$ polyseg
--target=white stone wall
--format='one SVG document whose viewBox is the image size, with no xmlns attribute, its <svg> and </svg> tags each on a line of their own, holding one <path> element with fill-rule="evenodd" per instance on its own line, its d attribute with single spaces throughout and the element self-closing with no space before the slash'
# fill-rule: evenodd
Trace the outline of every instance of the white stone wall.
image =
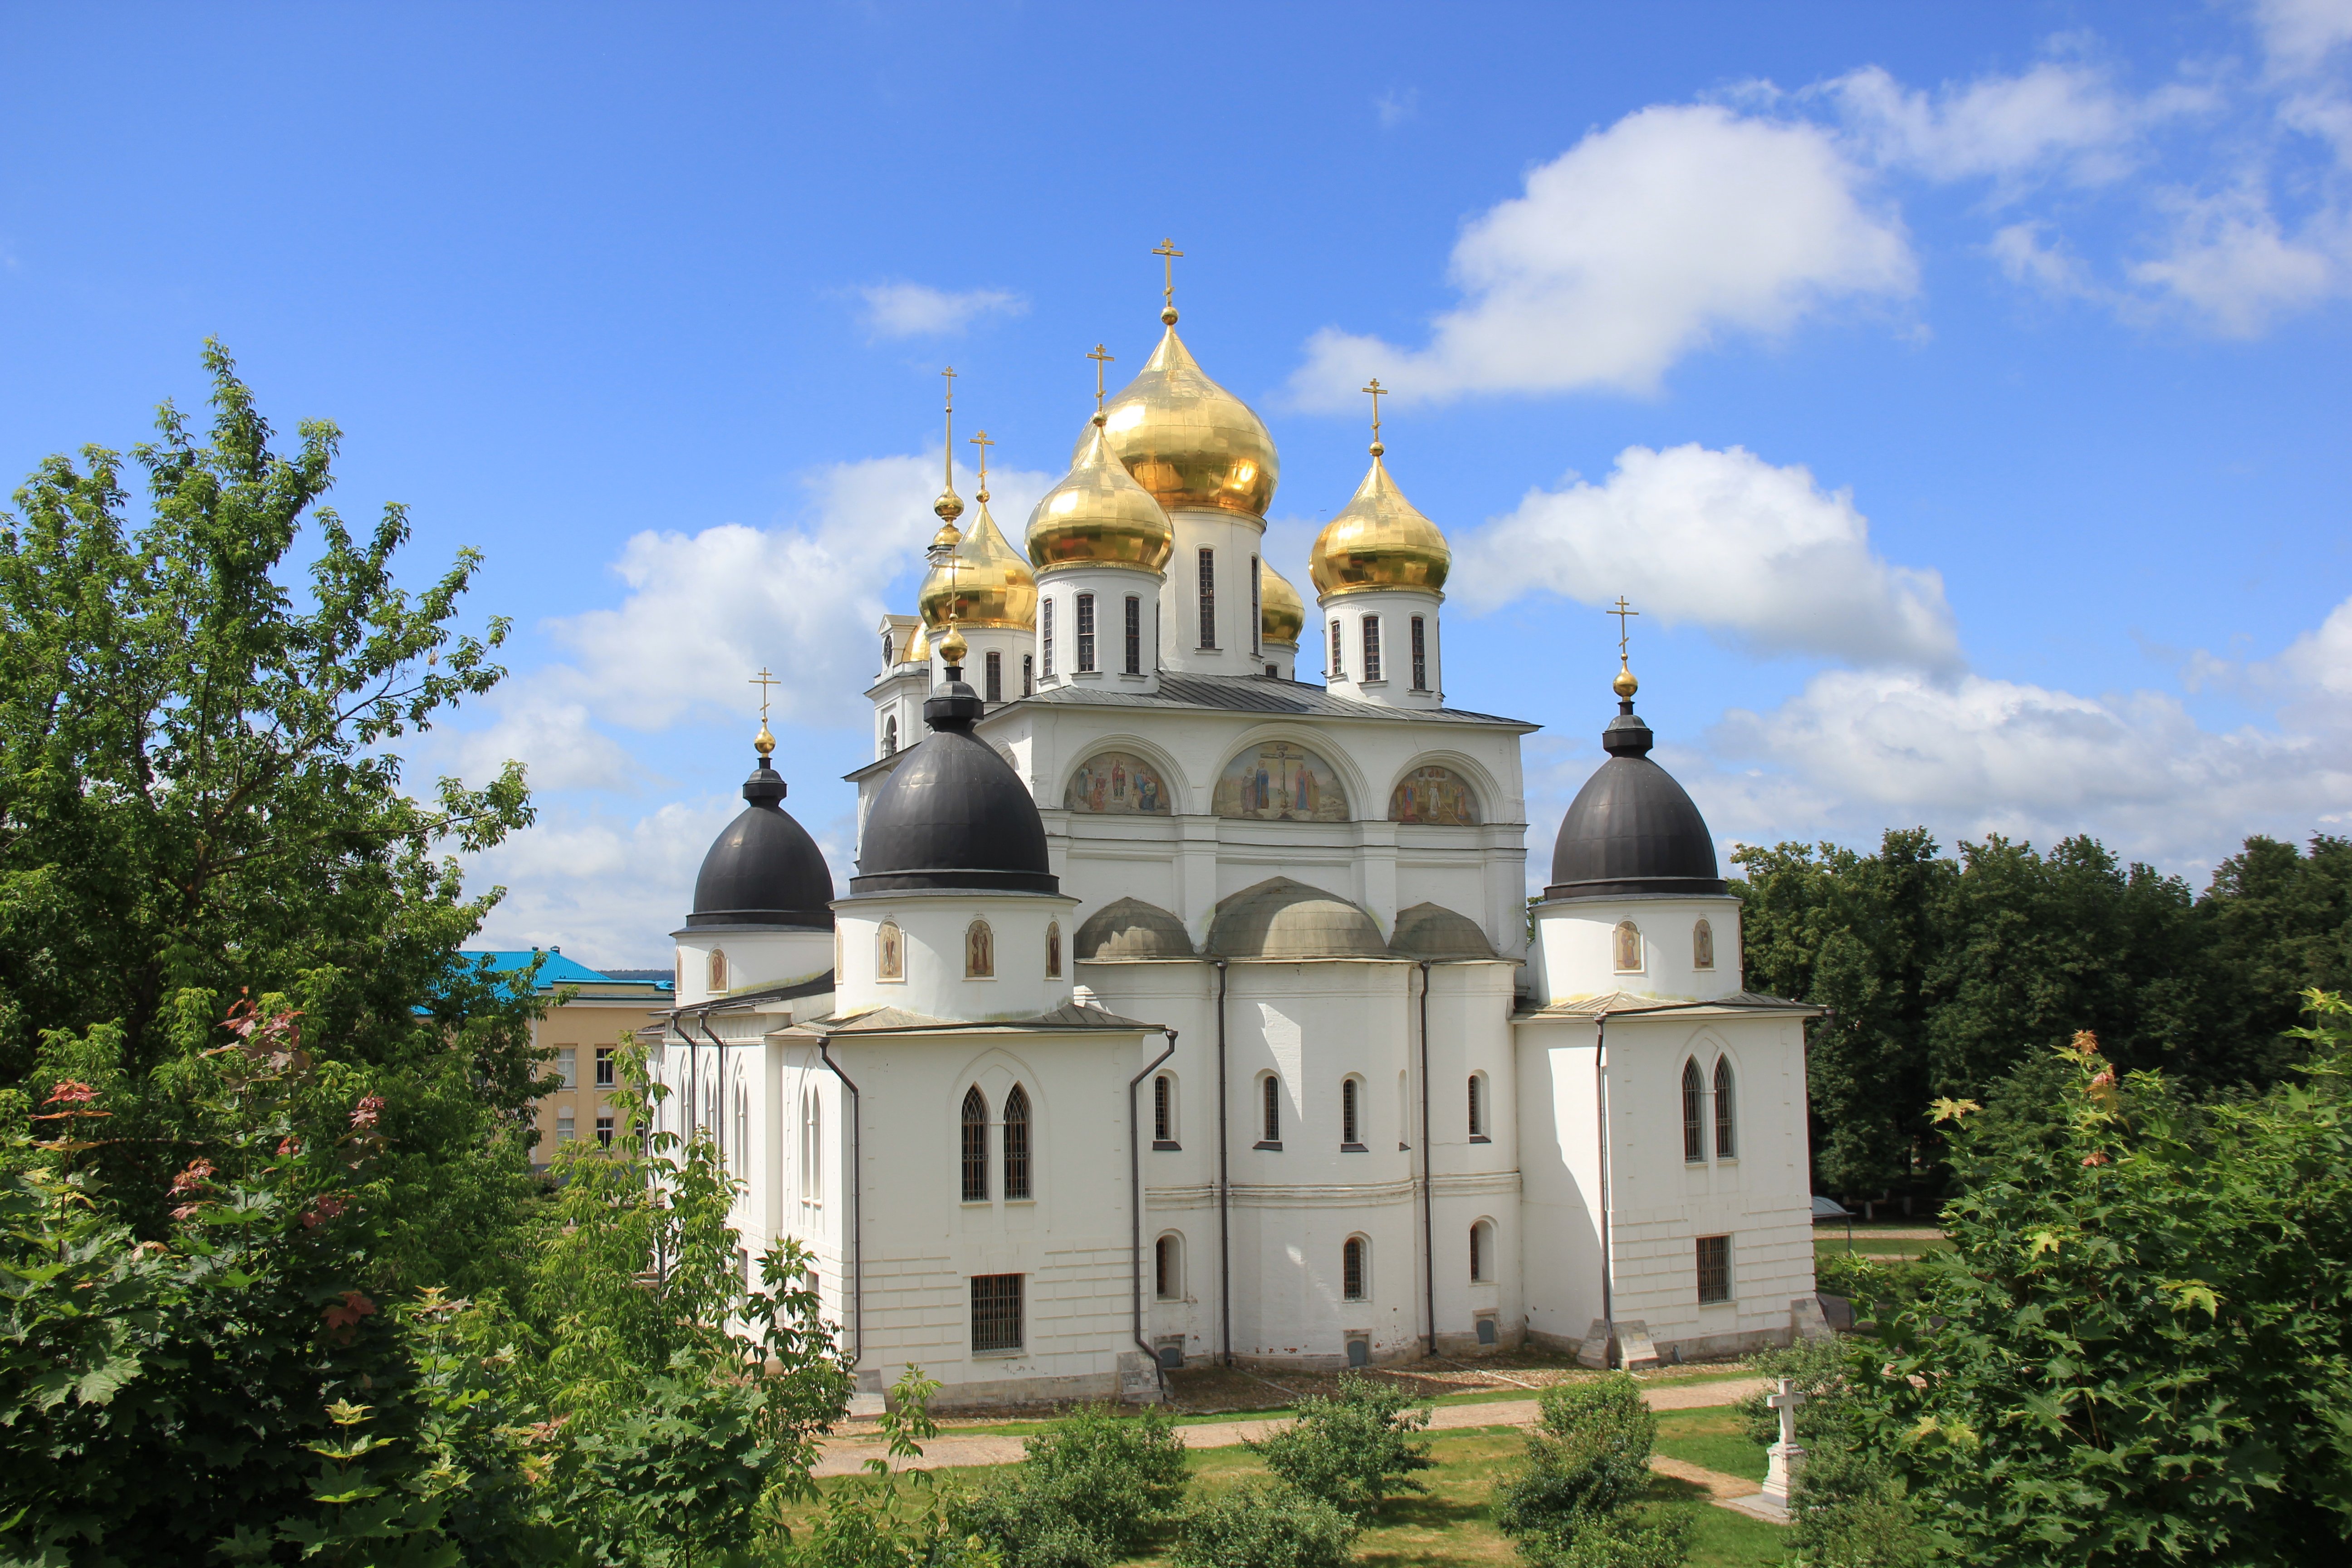
<svg viewBox="0 0 2352 1568">
<path fill-rule="evenodd" d="M 835 989 L 843 1011 L 887 1005 L 929 1017 L 961 1021 L 1033 1017 L 1067 1002 L 1071 990 L 1070 944 L 1076 930 L 1076 900 L 1055 895 L 971 890 L 880 892 L 840 900 L 835 904 L 839 966 Z M 974 921 L 986 921 L 994 942 L 994 974 L 984 978 L 967 975 L 966 937 Z M 878 934 L 886 921 L 898 927 L 903 945 L 903 980 L 887 981 L 878 975 Z M 1047 973 L 1049 928 L 1059 928 L 1062 956 L 1060 975 Z"/>
<path fill-rule="evenodd" d="M 1264 521 L 1215 509 L 1176 509 L 1168 512 L 1174 534 L 1174 547 L 1160 587 L 1162 637 L 1160 663 L 1166 669 L 1238 676 L 1258 673 L 1263 668 L 1260 624 L 1253 620 L 1252 562 L 1264 554 Z M 1198 551 L 1204 546 L 1214 549 L 1216 647 L 1199 647 Z"/>
<path fill-rule="evenodd" d="M 1645 895 L 1551 900 L 1536 907 L 1537 951 L 1531 955 L 1530 989 L 1539 1005 L 1621 993 L 1679 1001 L 1718 998 L 1743 989 L 1739 900 L 1727 894 L 1704 897 Z M 1631 921 L 1641 934 L 1641 965 L 1629 972 L 1616 967 L 1615 933 L 1619 923 Z M 1696 929 L 1703 919 L 1713 933 L 1714 965 L 1708 970 L 1696 966 Z"/>
<path fill-rule="evenodd" d="M 1163 595 L 1160 574 L 1092 563 L 1049 570 L 1039 580 L 1040 605 L 1035 633 L 1030 642 L 1036 651 L 1039 687 L 1044 688 L 1074 684 L 1119 691 L 1157 690 Z M 1095 599 L 1095 647 L 1092 670 L 1080 669 L 1078 596 L 1089 593 Z M 1126 672 L 1125 602 L 1129 595 L 1138 598 L 1141 625 L 1137 674 Z M 1055 654 L 1052 676 L 1046 676 L 1044 654 L 1045 603 L 1054 603 Z"/>
<path fill-rule="evenodd" d="M 1391 707 L 1434 709 L 1444 706 L 1439 631 L 1441 594 L 1421 590 L 1379 589 L 1327 595 L 1318 602 L 1324 613 L 1319 625 L 1322 661 L 1328 671 L 1331 650 L 1331 626 L 1339 626 L 1342 655 L 1341 674 L 1327 676 L 1327 688 L 1333 695 Z M 1416 689 L 1412 680 L 1411 631 L 1412 618 L 1421 616 L 1424 634 L 1426 686 Z M 1380 622 L 1381 677 L 1367 679 L 1363 624 L 1369 618 Z"/>
<path fill-rule="evenodd" d="M 738 926 L 685 928 L 672 933 L 677 944 L 677 1006 L 696 1006 L 726 994 L 819 978 L 834 966 L 835 932 L 819 929 Z M 726 986 L 715 994 L 710 987 L 710 958 L 715 950 L 726 957 Z"/>
</svg>

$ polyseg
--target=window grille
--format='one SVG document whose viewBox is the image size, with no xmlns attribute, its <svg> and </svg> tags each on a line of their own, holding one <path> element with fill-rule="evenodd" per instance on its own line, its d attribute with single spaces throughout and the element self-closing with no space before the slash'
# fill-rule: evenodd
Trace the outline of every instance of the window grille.
<svg viewBox="0 0 2352 1568">
<path fill-rule="evenodd" d="M 595 1120 L 595 1132 L 597 1143 L 601 1148 L 609 1149 L 613 1146 L 615 1134 L 615 1118 L 611 1114 L 599 1114 Z"/>
<path fill-rule="evenodd" d="M 1278 1079 L 1270 1075 L 1262 1080 L 1263 1128 L 1263 1140 L 1271 1144 L 1280 1142 L 1280 1086 Z"/>
<path fill-rule="evenodd" d="M 1125 598 L 1125 672 L 1131 675 L 1140 674 L 1141 630 L 1142 611 L 1140 596 L 1129 595 Z"/>
<path fill-rule="evenodd" d="M 1728 1301 L 1731 1298 L 1729 1269 L 1729 1236 L 1696 1237 L 1696 1277 L 1698 1301 L 1703 1304 Z"/>
<path fill-rule="evenodd" d="M 562 1087 L 566 1089 L 577 1088 L 577 1050 L 575 1047 L 565 1046 L 557 1048 L 557 1069 Z"/>
<path fill-rule="evenodd" d="M 1009 1093 L 1003 1106 L 1003 1195 L 1008 1200 L 1026 1200 L 1032 1197 L 1031 1168 L 1030 1105 L 1024 1089 L 1016 1084 Z"/>
<path fill-rule="evenodd" d="M 594 1055 L 594 1082 L 598 1088 L 610 1088 L 615 1084 L 614 1047 L 597 1047 Z"/>
<path fill-rule="evenodd" d="M 1705 1159 L 1703 1118 L 1705 1086 L 1701 1072 L 1695 1059 L 1687 1059 L 1681 1079 L 1684 1145 L 1685 1159 L 1688 1163 L 1697 1163 Z"/>
<path fill-rule="evenodd" d="M 1048 596 L 1041 605 L 1040 615 L 1039 672 L 1045 679 L 1052 679 L 1055 674 L 1055 600 Z"/>
<path fill-rule="evenodd" d="M 1412 689 L 1416 692 L 1428 690 L 1425 617 L 1414 615 L 1410 621 L 1410 646 L 1412 678 Z"/>
<path fill-rule="evenodd" d="M 1359 1082 L 1351 1078 L 1343 1080 L 1341 1100 L 1342 1112 L 1342 1145 L 1355 1145 L 1360 1143 L 1359 1121 Z"/>
<path fill-rule="evenodd" d="M 1263 622 L 1260 559 L 1254 554 L 1250 559 L 1250 644 L 1253 657 L 1261 652 Z"/>
<path fill-rule="evenodd" d="M 1096 614 L 1095 595 L 1082 592 L 1076 596 L 1076 671 L 1090 672 L 1097 668 L 1096 651 Z"/>
<path fill-rule="evenodd" d="M 976 1354 L 1018 1352 L 1024 1347 L 1023 1276 L 1016 1274 L 971 1277 L 971 1350 Z"/>
<path fill-rule="evenodd" d="M 984 694 L 986 701 L 993 703 L 1003 701 L 1003 653 L 992 650 L 984 655 Z"/>
<path fill-rule="evenodd" d="M 1343 1300 L 1360 1301 L 1366 1299 L 1366 1245 L 1361 1238 L 1350 1237 L 1343 1244 Z"/>
<path fill-rule="evenodd" d="M 1473 1139 L 1486 1136 L 1485 1121 L 1481 1092 L 1481 1076 L 1474 1073 L 1467 1080 L 1468 1132 Z"/>
<path fill-rule="evenodd" d="M 1215 627 L 1214 550 L 1202 547 L 1198 552 L 1199 646 L 1205 650 L 1217 647 Z"/>
<path fill-rule="evenodd" d="M 1733 1070 L 1727 1058 L 1718 1059 L 1714 1075 L 1715 1115 L 1715 1152 L 1717 1158 L 1728 1159 L 1735 1156 L 1735 1089 Z"/>
<path fill-rule="evenodd" d="M 984 1202 L 989 1199 L 988 1165 L 987 1110 L 983 1096 L 975 1085 L 969 1089 L 961 1107 L 961 1194 L 963 1202 Z"/>
<path fill-rule="evenodd" d="M 1340 622 L 1335 617 L 1329 624 L 1329 677 L 1334 679 L 1343 679 L 1345 674 L 1343 653 L 1343 631 Z"/>
<path fill-rule="evenodd" d="M 1364 670 L 1362 679 L 1367 682 L 1377 681 L 1381 679 L 1381 656 L 1379 616 L 1367 615 L 1361 618 L 1361 637 L 1363 647 Z"/>
<path fill-rule="evenodd" d="M 1154 1130 L 1153 1136 L 1156 1142 L 1173 1142 L 1172 1118 L 1172 1083 L 1168 1074 L 1155 1076 L 1153 1102 Z"/>
</svg>

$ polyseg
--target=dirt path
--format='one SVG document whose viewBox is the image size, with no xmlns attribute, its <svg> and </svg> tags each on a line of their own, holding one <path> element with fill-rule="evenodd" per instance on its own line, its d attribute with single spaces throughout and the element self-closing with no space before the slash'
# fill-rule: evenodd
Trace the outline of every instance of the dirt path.
<svg viewBox="0 0 2352 1568">
<path fill-rule="evenodd" d="M 1024 1458 L 1022 1436 L 1003 1434 L 944 1435 L 926 1445 L 923 1458 L 901 1468 L 941 1468 L 1014 1463 Z M 1645 1401 L 1656 1411 L 1727 1405 L 1767 1386 L 1760 1378 L 1659 1385 L 1643 1391 Z M 1429 1429 L 1438 1431 L 1532 1424 L 1540 1410 L 1537 1399 L 1437 1405 Z M 1196 1424 L 1181 1428 L 1187 1447 L 1194 1448 L 1225 1447 L 1265 1437 L 1289 1425 L 1287 1418 Z M 868 1459 L 884 1456 L 884 1446 L 878 1439 L 851 1436 L 829 1440 L 813 1474 L 822 1477 L 856 1473 Z M 1753 1492 L 1755 1485 L 1673 1460 L 1658 1459 L 1652 1466 L 1662 1473 L 1707 1486 L 1713 1495 L 1727 1495 L 1716 1489 L 1719 1481 Z"/>
</svg>

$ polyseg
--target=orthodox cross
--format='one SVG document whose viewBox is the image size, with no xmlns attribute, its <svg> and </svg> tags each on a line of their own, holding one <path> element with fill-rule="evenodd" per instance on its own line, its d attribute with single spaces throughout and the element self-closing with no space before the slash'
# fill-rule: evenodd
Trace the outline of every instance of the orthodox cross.
<svg viewBox="0 0 2352 1568">
<path fill-rule="evenodd" d="M 969 441 L 980 448 L 977 498 L 984 505 L 989 499 L 986 484 L 987 448 L 995 444 L 983 429 Z"/>
<path fill-rule="evenodd" d="M 1097 363 L 1097 414 L 1099 414 L 1105 395 L 1104 367 L 1116 359 L 1107 353 L 1103 344 L 1098 342 L 1095 350 L 1086 356 Z"/>
<path fill-rule="evenodd" d="M 952 492 L 952 383 L 956 374 L 951 365 L 944 368 L 940 374 L 946 380 L 945 413 L 947 435 L 943 450 L 948 490 Z"/>
<path fill-rule="evenodd" d="M 1796 1445 L 1795 1419 L 1797 1407 L 1806 1401 L 1806 1396 L 1796 1390 L 1793 1379 L 1778 1379 L 1778 1392 L 1767 1397 L 1765 1404 L 1778 1413 L 1780 1431 L 1780 1444 L 1787 1448 Z"/>
<path fill-rule="evenodd" d="M 1151 253 L 1163 258 L 1165 281 L 1163 289 L 1164 308 L 1172 309 L 1172 260 L 1185 254 L 1174 247 L 1172 237 L 1164 237 L 1160 245 L 1153 248 Z"/>
<path fill-rule="evenodd" d="M 763 729 L 768 721 L 770 703 L 769 689 L 781 683 L 763 667 L 757 676 L 749 679 L 746 683 L 759 685 L 761 689 L 761 714 Z"/>
<path fill-rule="evenodd" d="M 1372 433 L 1375 445 L 1380 443 L 1381 421 L 1379 408 L 1379 398 L 1390 390 L 1382 387 L 1375 376 L 1367 385 L 1360 390 L 1370 395 L 1372 400 Z"/>
<path fill-rule="evenodd" d="M 1621 620 L 1621 664 L 1625 663 L 1629 639 L 1627 623 L 1628 617 L 1636 616 L 1642 612 L 1633 611 L 1627 607 L 1628 601 L 1621 595 L 1614 606 L 1604 608 L 1604 613 L 1615 616 Z"/>
</svg>

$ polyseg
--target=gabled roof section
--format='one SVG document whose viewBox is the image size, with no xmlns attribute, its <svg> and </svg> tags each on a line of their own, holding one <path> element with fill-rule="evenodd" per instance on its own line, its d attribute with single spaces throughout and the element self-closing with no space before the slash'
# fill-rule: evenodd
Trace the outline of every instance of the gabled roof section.
<svg viewBox="0 0 2352 1568">
<path fill-rule="evenodd" d="M 467 951 L 457 953 L 458 960 L 480 971 L 518 973 L 528 969 L 534 960 L 543 960 L 536 976 L 535 988 L 541 993 L 566 984 L 655 984 L 653 981 L 596 971 L 551 949 Z"/>
</svg>

